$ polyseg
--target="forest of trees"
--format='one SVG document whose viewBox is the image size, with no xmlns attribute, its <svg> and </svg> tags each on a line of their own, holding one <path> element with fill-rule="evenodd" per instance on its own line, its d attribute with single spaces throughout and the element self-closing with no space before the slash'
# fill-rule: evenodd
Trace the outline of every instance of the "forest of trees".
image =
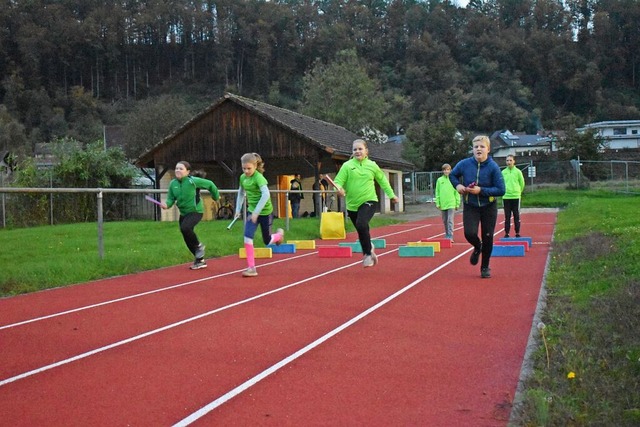
<svg viewBox="0 0 640 427">
<path fill-rule="evenodd" d="M 405 131 L 415 139 L 444 138 L 458 130 L 490 132 L 500 129 L 533 133 L 542 129 L 569 129 L 598 120 L 638 119 L 640 102 L 640 3 L 636 0 L 471 0 L 466 8 L 444 0 L 4 0 L 0 12 L 0 148 L 29 156 L 36 144 L 67 136 L 88 143 L 102 137 L 103 125 L 125 125 L 132 141 L 136 134 L 154 135 L 154 140 L 133 144 L 138 153 L 227 91 L 324 118 L 345 116 L 340 110 L 350 98 L 359 110 L 368 110 L 367 123 L 353 119 L 346 126 L 370 126 L 389 134 Z M 318 96 L 319 74 L 337 61 L 355 64 L 354 78 L 369 79 L 363 94 L 354 83 L 343 88 L 342 97 Z"/>
</svg>

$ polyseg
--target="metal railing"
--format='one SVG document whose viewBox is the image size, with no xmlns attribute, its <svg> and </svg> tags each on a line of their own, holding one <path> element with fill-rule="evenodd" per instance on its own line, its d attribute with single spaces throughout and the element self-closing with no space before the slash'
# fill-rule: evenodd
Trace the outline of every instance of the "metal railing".
<svg viewBox="0 0 640 427">
<path fill-rule="evenodd" d="M 142 201 L 145 195 L 156 194 L 167 194 L 167 189 L 128 189 L 106 188 L 40 188 L 18 187 L 0 187 L 0 208 L 2 212 L 2 228 L 6 228 L 7 194 L 26 194 L 36 195 L 49 194 L 48 210 L 49 222 L 53 226 L 55 213 L 54 195 L 61 194 L 94 194 L 96 198 L 96 214 L 98 246 L 98 254 L 100 259 L 104 259 L 104 230 L 105 214 L 104 201 L 105 195 L 116 194 L 138 195 Z M 147 202 L 141 204 L 149 209 L 149 220 L 159 220 L 158 209 L 156 205 Z M 302 193 L 311 195 L 314 201 L 319 200 L 321 194 L 336 193 L 332 190 L 302 190 Z M 290 203 L 285 203 L 285 229 L 289 230 Z M 288 201 L 289 190 L 269 190 L 273 194 L 284 194 L 284 199 Z M 234 195 L 233 200 L 237 194 L 238 189 L 228 190 L 219 190 L 221 195 Z M 246 202 L 243 209 L 246 218 Z M 319 215 L 322 215 L 322 207 L 319 207 Z M 201 194 L 210 194 L 205 189 Z M 337 203 L 344 208 L 344 203 Z M 29 209 L 30 205 L 24 208 Z"/>
</svg>

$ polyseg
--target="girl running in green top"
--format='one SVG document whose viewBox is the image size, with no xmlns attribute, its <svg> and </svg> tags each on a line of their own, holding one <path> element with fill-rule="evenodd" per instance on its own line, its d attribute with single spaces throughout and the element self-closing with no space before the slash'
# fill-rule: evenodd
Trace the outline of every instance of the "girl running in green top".
<svg viewBox="0 0 640 427">
<path fill-rule="evenodd" d="M 346 198 L 346 204 L 348 216 L 356 228 L 363 253 L 363 267 L 371 267 L 377 263 L 377 257 L 371 243 L 369 223 L 376 210 L 378 199 L 375 187 L 376 181 L 385 193 L 393 202 L 397 203 L 398 199 L 384 173 L 376 163 L 368 158 L 368 149 L 366 141 L 362 139 L 356 139 L 352 146 L 352 158 L 342 165 L 334 181 L 339 194 Z"/>
<path fill-rule="evenodd" d="M 244 244 L 248 268 L 241 274 L 245 277 L 257 276 L 255 264 L 254 237 L 258 224 L 261 228 L 263 240 L 266 245 L 279 244 L 283 241 L 284 231 L 280 227 L 275 234 L 271 234 L 271 228 L 273 221 L 273 206 L 271 202 L 267 179 L 264 176 L 264 164 L 262 158 L 256 153 L 246 153 L 241 158 L 243 174 L 240 178 L 239 190 L 236 203 L 236 218 L 240 218 L 244 199 L 246 195 L 248 216 L 245 222 L 244 235 Z"/>
<path fill-rule="evenodd" d="M 219 191 L 215 184 L 211 181 L 201 177 L 191 176 L 191 165 L 185 161 L 179 161 L 175 167 L 175 178 L 170 182 L 166 202 L 161 202 L 161 209 L 169 209 L 175 204 L 180 212 L 179 223 L 181 232 L 186 245 L 195 258 L 194 263 L 190 268 L 193 269 L 199 269 L 207 267 L 204 257 L 205 246 L 200 242 L 194 231 L 195 226 L 200 222 L 203 216 L 204 209 L 202 200 L 200 196 L 200 189 L 208 190 L 214 200 L 219 200 Z"/>
</svg>

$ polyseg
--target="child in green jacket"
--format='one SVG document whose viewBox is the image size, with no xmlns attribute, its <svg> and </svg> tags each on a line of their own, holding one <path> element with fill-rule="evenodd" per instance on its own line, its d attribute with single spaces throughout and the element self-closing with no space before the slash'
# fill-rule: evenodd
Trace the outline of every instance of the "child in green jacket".
<svg viewBox="0 0 640 427">
<path fill-rule="evenodd" d="M 175 178 L 170 182 L 166 202 L 161 202 L 161 209 L 170 209 L 175 203 L 180 213 L 179 221 L 180 229 L 186 245 L 195 258 L 194 263 L 190 268 L 195 270 L 207 267 L 204 257 L 205 246 L 199 240 L 194 231 L 195 226 L 199 223 L 203 216 L 204 209 L 202 200 L 200 197 L 200 189 L 208 190 L 215 201 L 219 200 L 219 192 L 217 187 L 212 181 L 199 177 L 191 176 L 191 165 L 185 161 L 181 161 L 176 164 L 175 171 Z"/>
<path fill-rule="evenodd" d="M 511 227 L 511 216 L 513 213 L 513 219 L 516 237 L 520 237 L 520 199 L 525 186 L 525 181 L 521 170 L 515 166 L 515 155 L 508 155 L 506 158 L 506 167 L 502 172 L 505 184 L 506 192 L 502 198 L 505 218 L 505 237 L 508 239 Z"/>
<path fill-rule="evenodd" d="M 366 141 L 362 139 L 356 139 L 352 144 L 352 157 L 341 166 L 334 183 L 340 196 L 346 197 L 346 206 L 348 215 L 356 229 L 363 253 L 363 267 L 371 267 L 377 264 L 377 257 L 371 242 L 369 223 L 375 213 L 378 201 L 375 185 L 376 181 L 385 194 L 396 204 L 398 199 L 384 173 L 375 161 L 369 159 L 368 155 L 369 151 Z"/>
<path fill-rule="evenodd" d="M 451 166 L 445 162 L 442 166 L 443 175 L 436 180 L 435 199 L 436 207 L 441 211 L 445 232 L 445 238 L 449 239 L 453 242 L 454 219 L 455 211 L 460 207 L 461 197 L 460 195 L 450 182 L 449 175 L 451 171 Z"/>
</svg>

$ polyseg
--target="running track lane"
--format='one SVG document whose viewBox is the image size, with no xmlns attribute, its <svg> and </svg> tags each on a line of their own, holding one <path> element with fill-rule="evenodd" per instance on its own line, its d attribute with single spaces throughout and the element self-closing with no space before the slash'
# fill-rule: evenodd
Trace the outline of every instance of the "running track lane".
<svg viewBox="0 0 640 427">
<path fill-rule="evenodd" d="M 170 425 L 185 419 L 199 425 L 491 425 L 506 425 L 538 296 L 555 221 L 555 214 L 524 214 L 523 224 L 534 238 L 534 246 L 525 258 L 493 258 L 491 280 L 479 279 L 478 268 L 468 265 L 468 245 L 461 242 L 431 258 L 398 258 L 397 245 L 441 233 L 439 218 L 373 230 L 374 236 L 387 238 L 388 248 L 379 252 L 381 265 L 363 270 L 357 255 L 350 259 L 320 259 L 309 251 L 259 261 L 259 278 L 245 280 L 238 275 L 245 262 L 234 257 L 209 261 L 209 269 L 191 273 L 182 266 L 0 300 L 0 368 L 0 409 L 3 425 Z M 78 310 L 44 319 L 60 310 Z M 455 240 L 464 241 L 458 229 Z"/>
</svg>

